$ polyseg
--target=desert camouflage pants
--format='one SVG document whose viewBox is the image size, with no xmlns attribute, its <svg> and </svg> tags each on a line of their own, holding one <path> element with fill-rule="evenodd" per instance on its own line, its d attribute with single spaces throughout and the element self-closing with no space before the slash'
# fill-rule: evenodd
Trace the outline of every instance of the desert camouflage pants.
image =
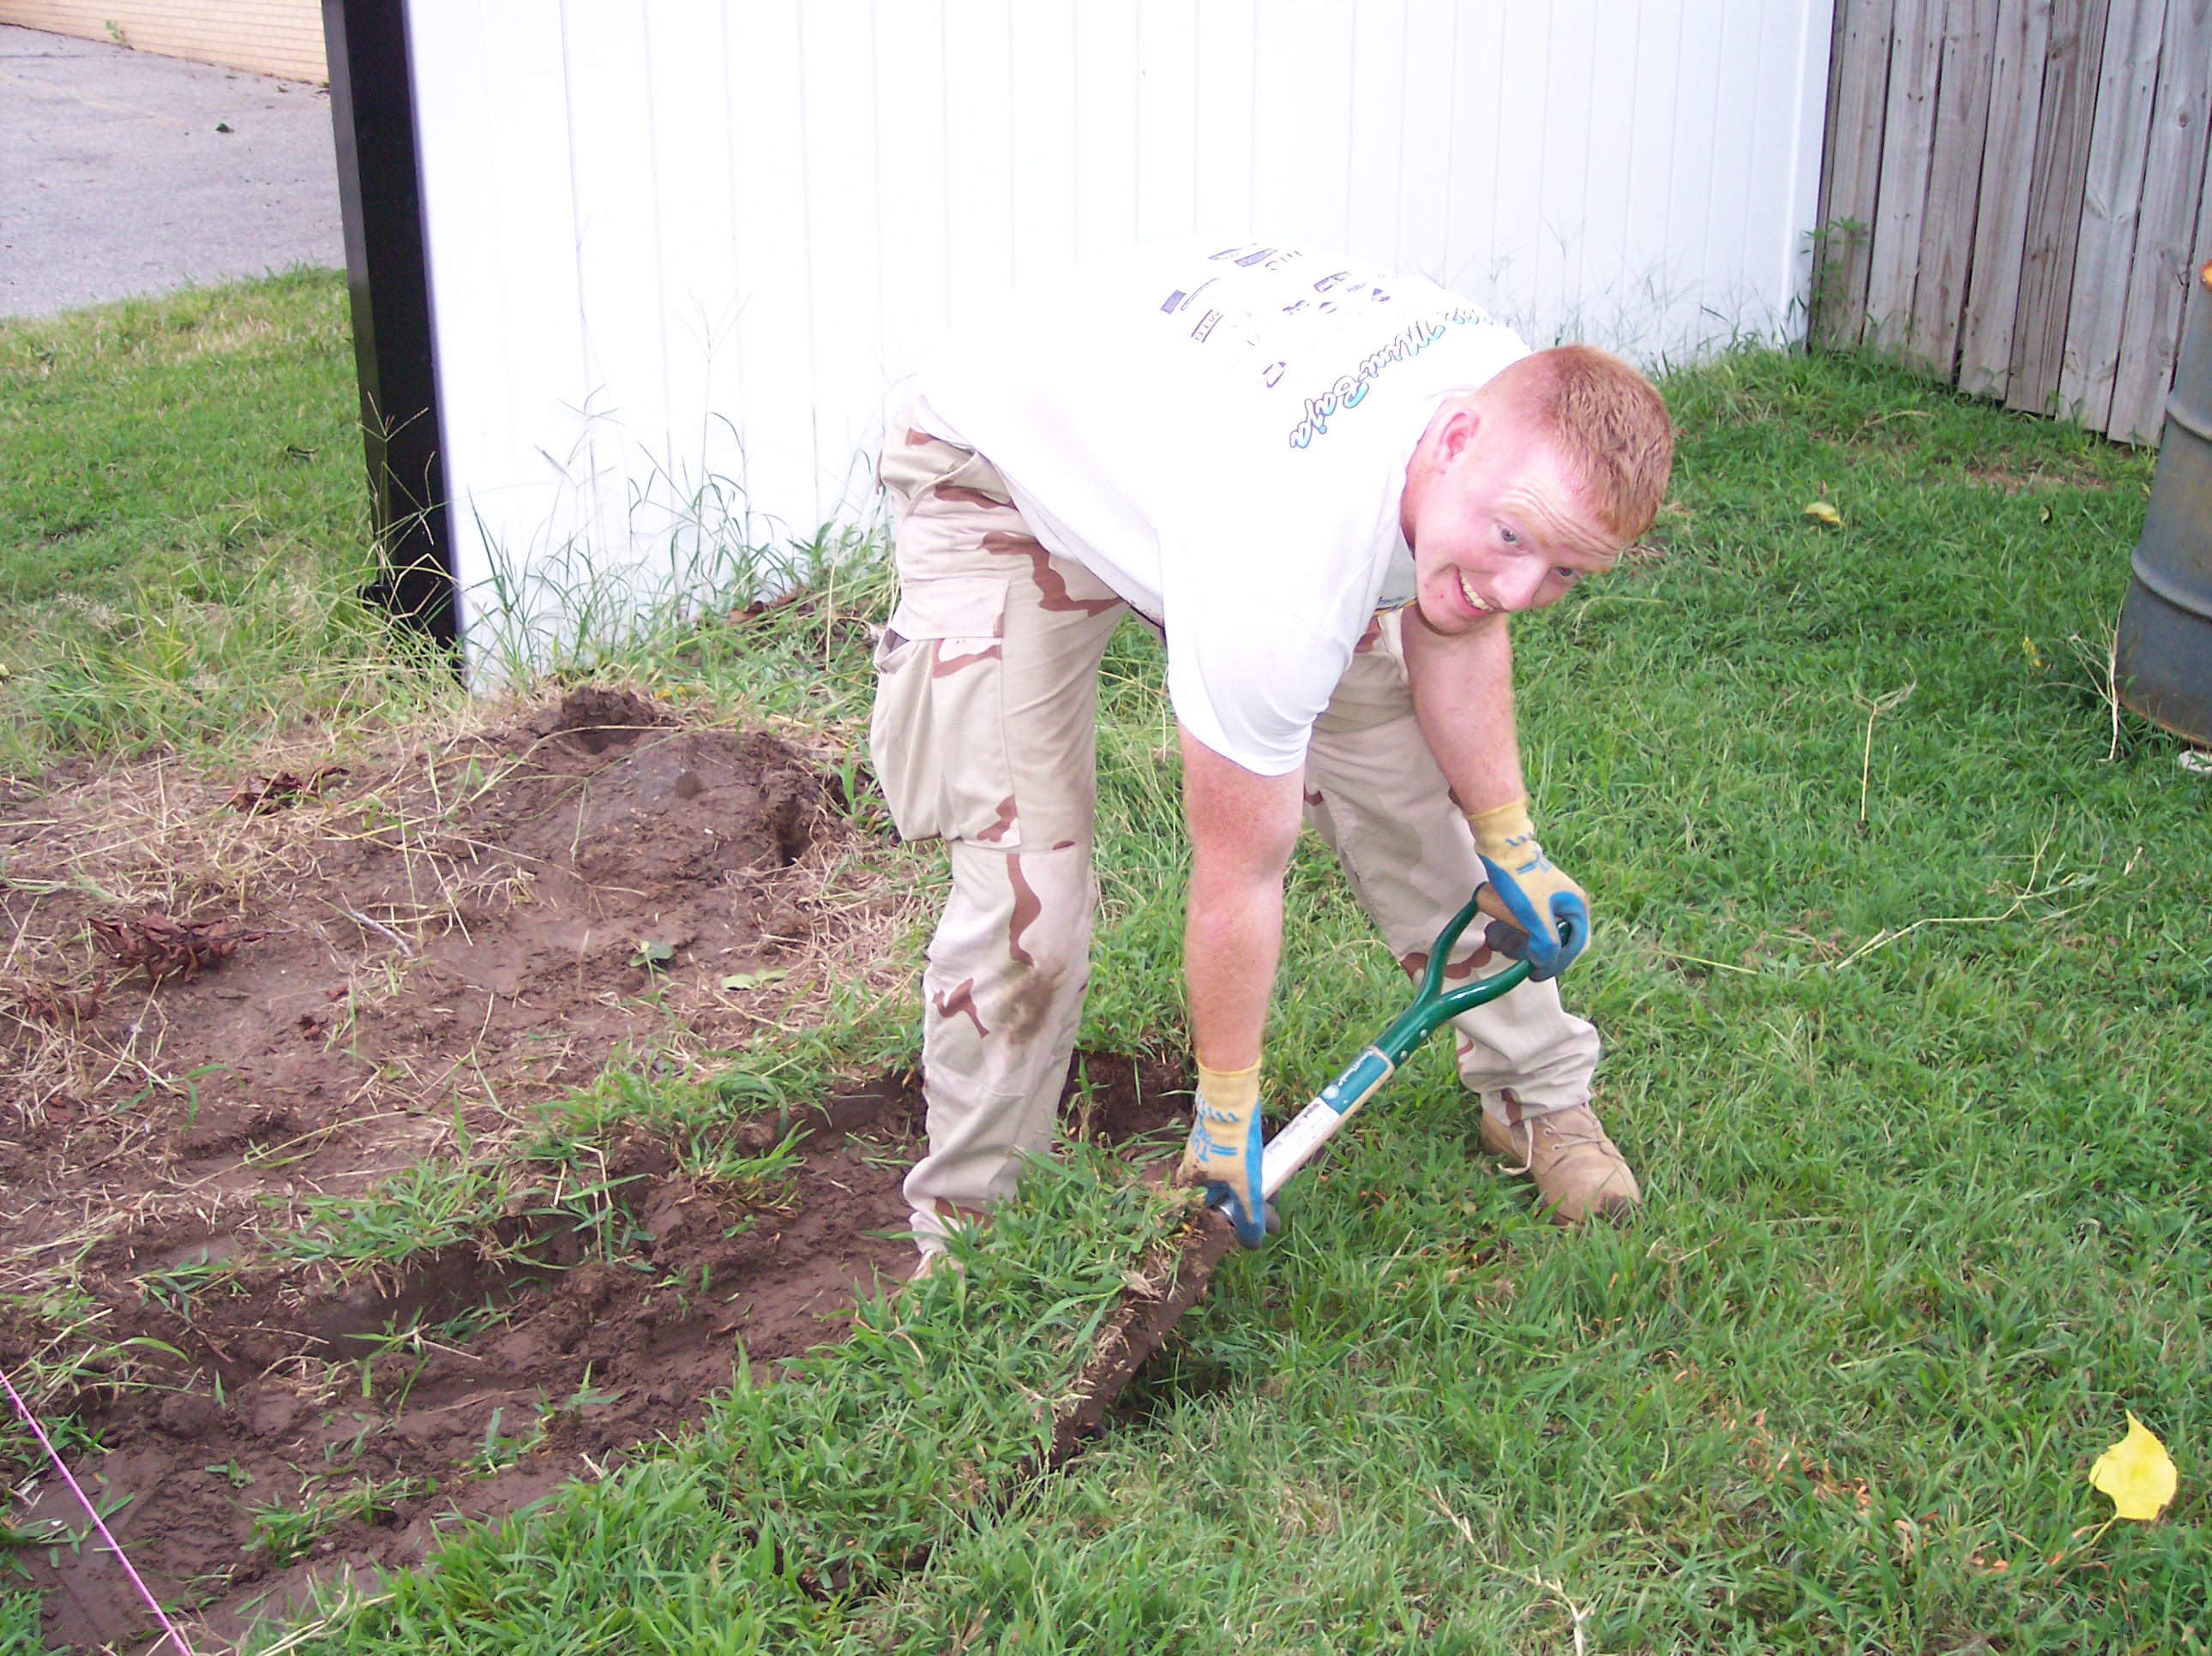
<svg viewBox="0 0 2212 1656">
<path fill-rule="evenodd" d="M 946 1217 L 1007 1197 L 1025 1160 L 1047 1154 L 1084 1004 L 1095 889 L 1091 867 L 1097 674 L 1108 640 L 1127 607 L 1085 567 L 1053 555 L 1032 537 L 988 459 L 924 433 L 903 416 L 892 422 L 878 469 L 892 505 L 901 598 L 879 645 L 871 755 L 902 835 L 948 841 L 952 889 L 927 955 L 922 1059 L 929 1149 L 903 1186 L 922 1247 L 934 1247 Z M 1483 877 L 1470 834 L 1415 723 L 1394 611 L 1371 623 L 1310 743 L 1305 779 L 1306 816 L 1337 855 L 1361 904 L 1409 974 L 1419 974 L 1433 937 Z M 1555 985 L 1529 983 L 1455 1021 L 1461 1078 L 1500 1119 L 1515 1120 L 1587 1102 L 1600 1045 L 1593 1027 L 1564 1011 Z M 1461 980 L 1489 963 L 1489 950 L 1475 946 L 1447 970 Z"/>
</svg>

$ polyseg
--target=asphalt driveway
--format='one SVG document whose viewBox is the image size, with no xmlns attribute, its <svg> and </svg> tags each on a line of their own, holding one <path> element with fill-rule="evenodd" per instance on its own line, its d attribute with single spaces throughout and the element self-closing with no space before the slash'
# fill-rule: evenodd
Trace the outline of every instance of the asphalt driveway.
<svg viewBox="0 0 2212 1656">
<path fill-rule="evenodd" d="M 313 86 L 10 26 L 0 26 L 0 317 L 40 316 L 66 308 L 279 270 L 301 264 L 342 268 L 343 248 L 329 94 Z"/>
</svg>

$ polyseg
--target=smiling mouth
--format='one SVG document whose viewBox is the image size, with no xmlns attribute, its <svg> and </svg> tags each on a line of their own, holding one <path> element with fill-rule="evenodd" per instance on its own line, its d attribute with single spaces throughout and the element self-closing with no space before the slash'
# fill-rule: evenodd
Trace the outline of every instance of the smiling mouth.
<svg viewBox="0 0 2212 1656">
<path fill-rule="evenodd" d="M 1493 613 L 1499 608 L 1480 597 L 1474 590 L 1465 571 L 1456 571 L 1461 592 L 1466 602 L 1478 613 Z"/>
</svg>

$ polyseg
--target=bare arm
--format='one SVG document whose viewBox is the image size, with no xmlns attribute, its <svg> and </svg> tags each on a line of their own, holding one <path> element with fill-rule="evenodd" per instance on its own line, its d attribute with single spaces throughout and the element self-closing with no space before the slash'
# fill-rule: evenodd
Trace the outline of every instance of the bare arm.
<svg viewBox="0 0 2212 1656">
<path fill-rule="evenodd" d="M 1448 638 L 1432 630 L 1413 605 L 1403 615 L 1401 638 L 1416 716 L 1424 737 L 1465 812 L 1474 815 L 1522 798 L 1526 792 L 1518 752 L 1512 688 L 1512 660 L 1507 615 L 1495 615 L 1465 634 Z"/>
<path fill-rule="evenodd" d="M 1187 817 L 1193 842 L 1194 864 L 1187 911 L 1185 958 L 1193 1044 L 1199 1062 L 1217 1071 L 1243 1070 L 1259 1061 L 1269 994 L 1280 949 L 1284 874 L 1299 828 L 1303 776 L 1261 777 L 1214 752 L 1183 729 L 1180 731 Z"/>
</svg>

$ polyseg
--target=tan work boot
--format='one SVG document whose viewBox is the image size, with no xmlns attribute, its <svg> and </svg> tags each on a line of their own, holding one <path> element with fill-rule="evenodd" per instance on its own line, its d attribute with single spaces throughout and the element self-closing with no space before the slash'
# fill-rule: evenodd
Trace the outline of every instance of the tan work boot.
<svg viewBox="0 0 2212 1656">
<path fill-rule="evenodd" d="M 1610 1218 L 1624 1217 L 1640 1203 L 1640 1189 L 1632 1171 L 1589 1107 L 1578 1107 L 1533 1117 L 1510 1126 L 1483 1108 L 1480 1113 L 1480 1139 L 1484 1149 L 1516 1163 L 1504 1171 L 1531 1177 L 1554 1222 L 1570 1225 L 1594 1213 Z"/>
<path fill-rule="evenodd" d="M 909 1281 L 921 1282 L 943 1271 L 963 1273 L 965 1266 L 949 1251 L 940 1238 L 917 1234 L 916 1242 L 921 1257 Z M 930 1205 L 947 1230 L 963 1228 L 979 1233 L 988 1228 L 990 1218 L 988 1209 L 963 1206 L 941 1198 L 932 1198 Z"/>
<path fill-rule="evenodd" d="M 908 1280 L 915 1283 L 922 1282 L 941 1272 L 964 1273 L 964 1267 L 961 1261 L 946 1249 L 940 1247 L 921 1252 L 918 1262 Z"/>
</svg>

